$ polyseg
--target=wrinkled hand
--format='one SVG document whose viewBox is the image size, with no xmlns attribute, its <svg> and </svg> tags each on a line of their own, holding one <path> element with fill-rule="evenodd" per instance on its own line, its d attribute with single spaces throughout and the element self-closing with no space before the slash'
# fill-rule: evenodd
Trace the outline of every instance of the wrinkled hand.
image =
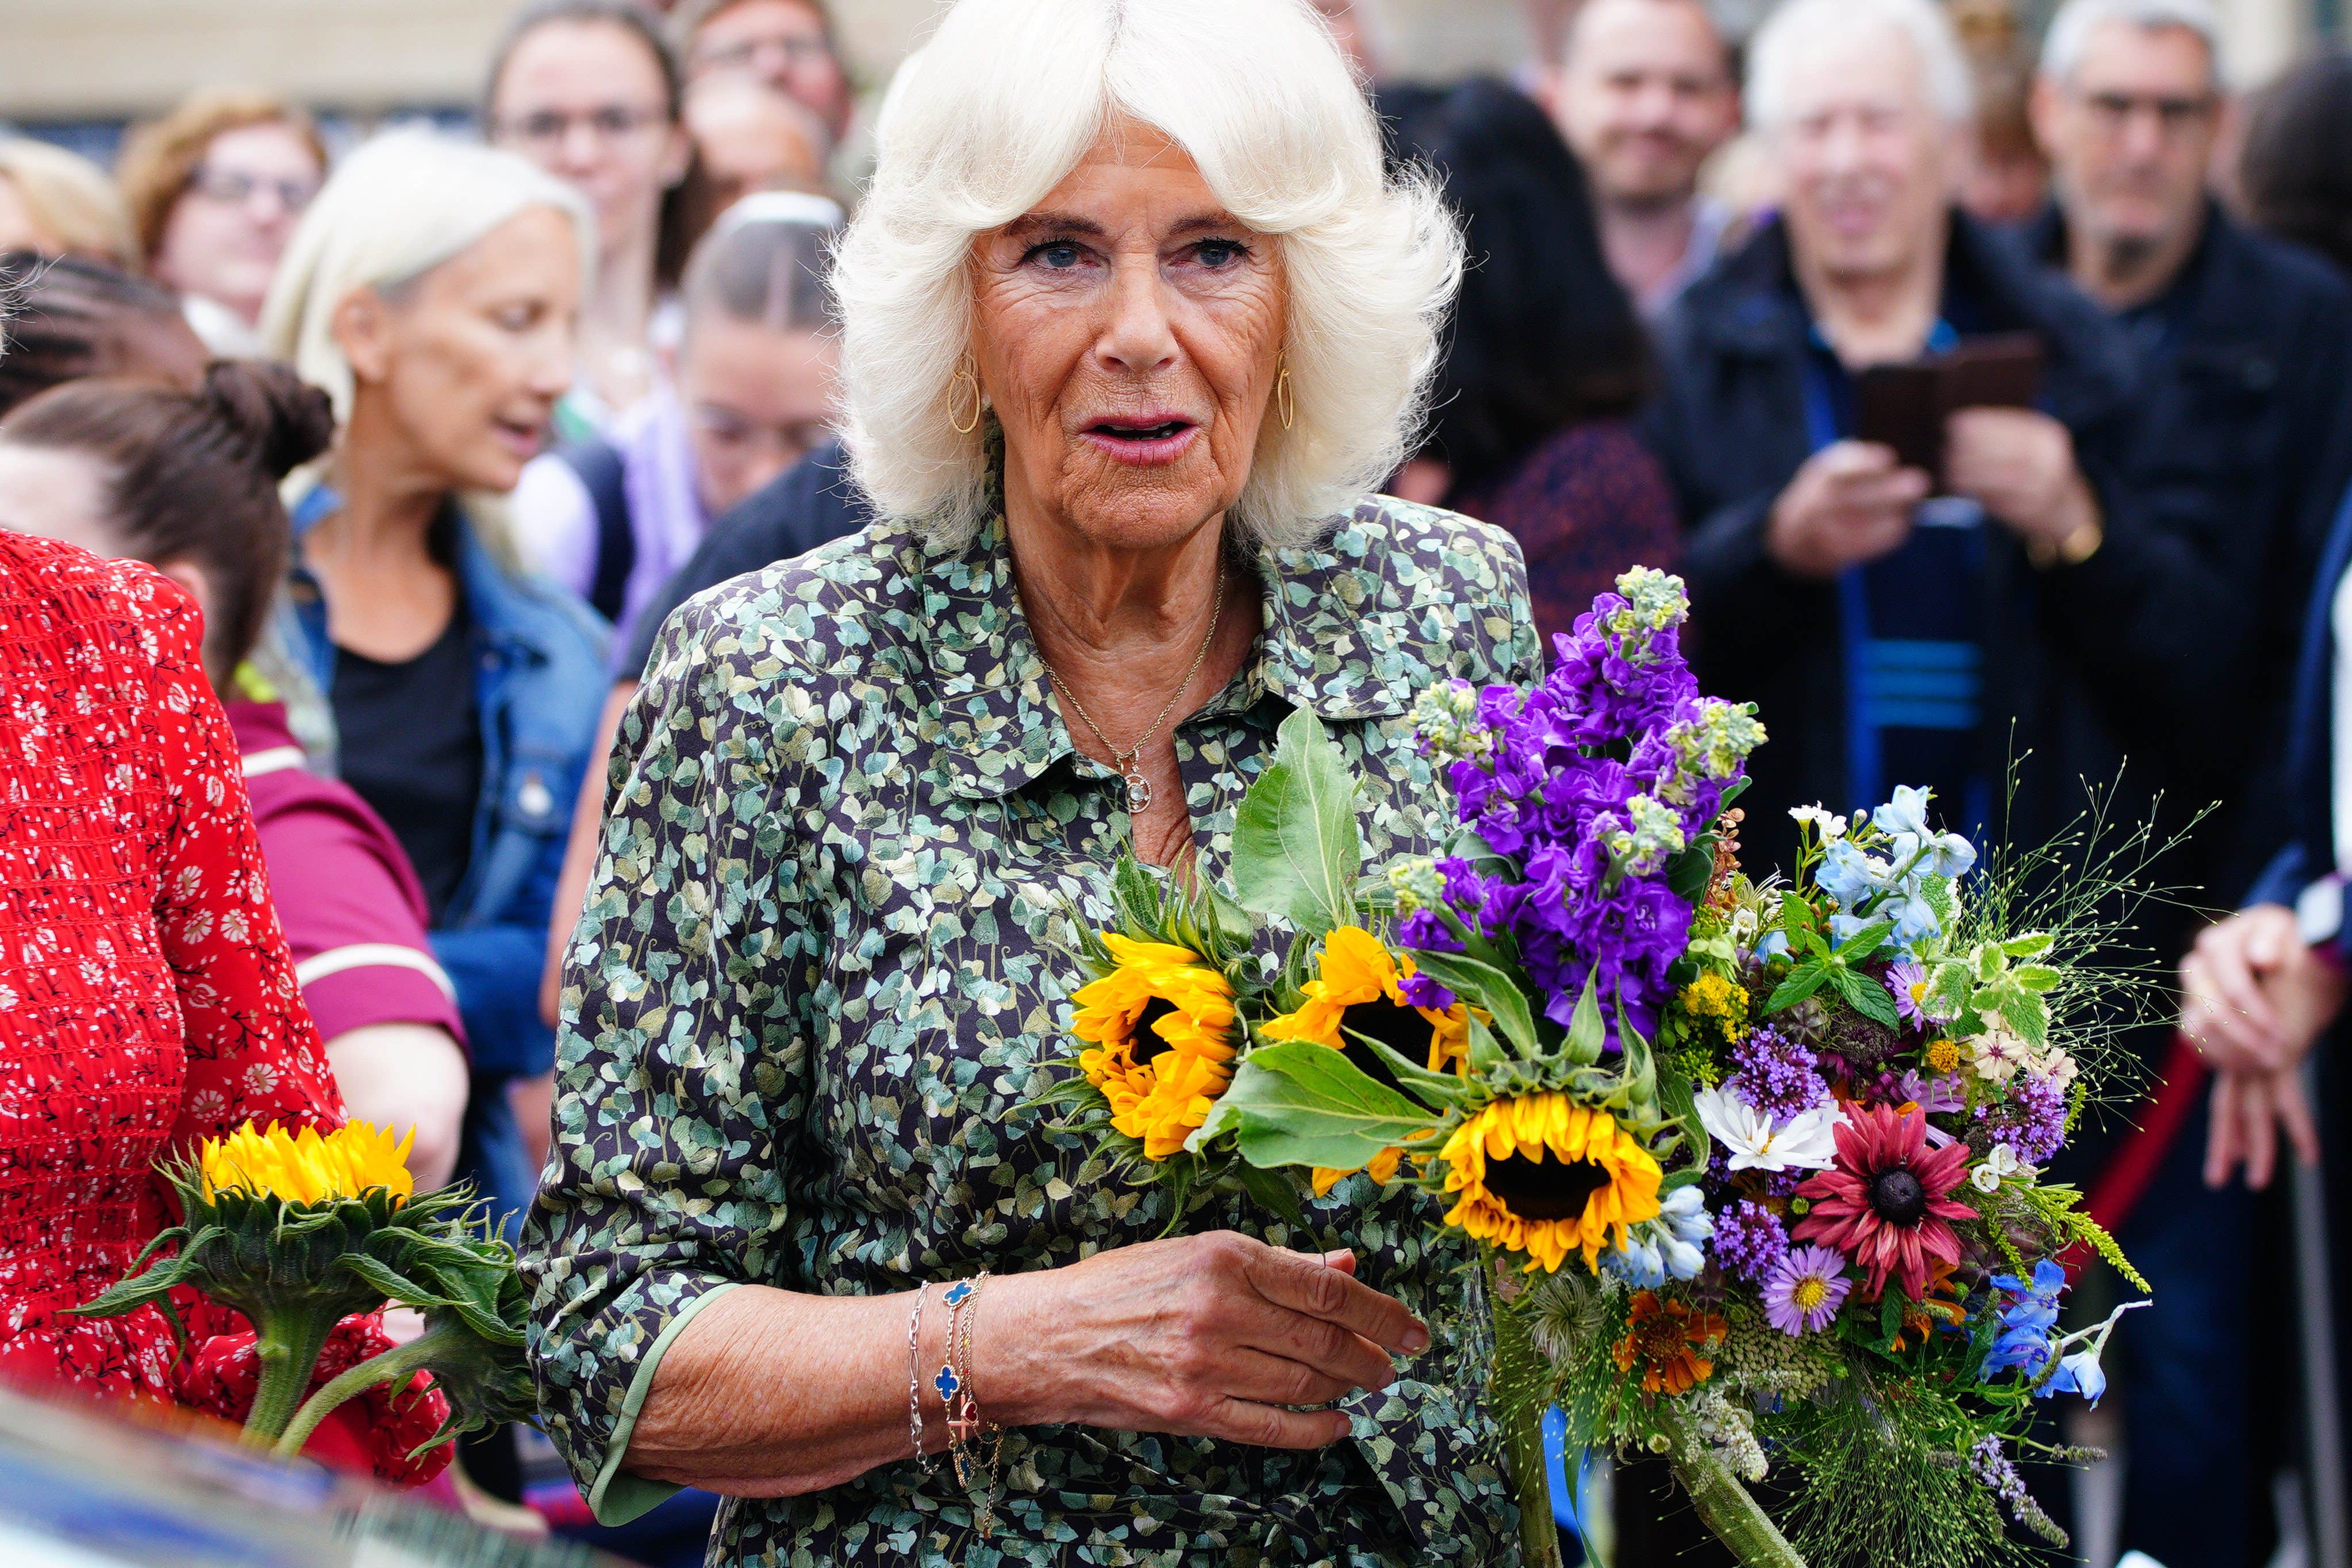
<svg viewBox="0 0 2352 1568">
<path fill-rule="evenodd" d="M 2266 1072 L 2294 1068 L 2344 1005 L 2345 976 L 2299 940 L 2293 911 L 2280 904 L 2257 905 L 2204 930 L 2179 965 L 2183 1002 L 2180 1029 L 2216 1071 Z"/>
<path fill-rule="evenodd" d="M 990 1414 L 1011 1423 L 1076 1421 L 1116 1430 L 1157 1431 L 1286 1448 L 1321 1447 L 1348 1435 L 1349 1419 L 1340 1412 L 1284 1408 L 1328 1405 L 1359 1389 L 1382 1389 L 1396 1380 L 1391 1356 L 1427 1349 L 1429 1331 L 1402 1304 L 1356 1281 L 1351 1253 L 1312 1255 L 1281 1250 L 1231 1231 L 1162 1240 L 1106 1251 L 1076 1265 L 992 1280 L 982 1319 L 998 1321 L 974 1372 L 984 1400 L 990 1384 L 1045 1389 L 1033 1408 Z M 992 1371 L 989 1363 L 998 1355 L 1030 1363 Z"/>
<path fill-rule="evenodd" d="M 2321 1153 L 2315 1126 L 2299 1068 L 2271 1070 L 2224 1070 L 2216 1076 L 2211 1093 L 2208 1146 L 2204 1175 L 2209 1187 L 2226 1187 L 2235 1169 L 2242 1163 L 2248 1186 L 2258 1191 L 2267 1187 L 2275 1170 L 2277 1136 L 2284 1132 L 2304 1165 L 2315 1165 Z"/>
<path fill-rule="evenodd" d="M 2070 432 L 2051 416 L 2029 409 L 1980 407 L 1956 411 L 1946 423 L 1945 479 L 1954 493 L 1976 500 L 1988 512 L 2022 538 L 2055 549 L 2100 521 L 2096 500 L 2076 465 Z"/>
<path fill-rule="evenodd" d="M 1766 525 L 1765 552 L 1786 571 L 1800 577 L 1830 579 L 1852 565 L 1874 560 L 1897 548 L 1909 534 L 1913 510 L 1930 491 L 1929 477 L 1917 468 L 1901 467 L 1894 450 L 1881 444 L 1846 440 L 1832 444 L 1809 458 L 1778 498 Z"/>
</svg>

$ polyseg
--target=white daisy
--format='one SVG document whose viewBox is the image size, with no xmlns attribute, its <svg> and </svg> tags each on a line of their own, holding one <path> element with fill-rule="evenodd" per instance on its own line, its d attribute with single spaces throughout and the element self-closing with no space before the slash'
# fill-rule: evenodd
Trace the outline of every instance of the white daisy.
<svg viewBox="0 0 2352 1568">
<path fill-rule="evenodd" d="M 1730 1170 L 1827 1169 L 1837 1154 L 1834 1134 L 1841 1118 L 1834 1103 L 1806 1111 L 1780 1123 L 1752 1109 L 1726 1089 L 1715 1088 L 1701 1090 L 1695 1098 L 1701 1122 L 1710 1136 L 1725 1146 Z"/>
</svg>

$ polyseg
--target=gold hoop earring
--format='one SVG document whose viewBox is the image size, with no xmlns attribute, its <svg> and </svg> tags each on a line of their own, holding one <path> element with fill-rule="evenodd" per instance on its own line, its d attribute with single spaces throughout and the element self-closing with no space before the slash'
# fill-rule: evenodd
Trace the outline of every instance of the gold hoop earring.
<svg viewBox="0 0 2352 1568">
<path fill-rule="evenodd" d="M 1291 384 L 1291 374 L 1286 363 L 1286 353 L 1280 357 L 1276 394 L 1278 416 L 1283 428 L 1286 431 L 1292 428 L 1295 418 L 1295 405 Z"/>
<path fill-rule="evenodd" d="M 959 436 L 969 436 L 978 427 L 984 407 L 985 400 L 978 383 L 975 369 L 968 356 L 960 366 L 955 382 L 951 386 L 950 423 L 952 427 Z M 968 423 L 957 417 L 955 408 L 961 402 L 960 390 L 967 383 L 971 389 L 971 413 Z"/>
</svg>

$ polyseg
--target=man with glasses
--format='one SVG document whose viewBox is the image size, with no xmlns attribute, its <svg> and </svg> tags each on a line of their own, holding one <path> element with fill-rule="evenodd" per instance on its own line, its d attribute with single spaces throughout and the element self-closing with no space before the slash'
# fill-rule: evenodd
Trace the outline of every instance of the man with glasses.
<svg viewBox="0 0 2352 1568">
<path fill-rule="evenodd" d="M 2234 223 L 2208 193 L 2207 174 L 2231 111 L 2221 80 L 2217 14 L 2209 0 L 2070 0 L 2050 27 L 2032 103 L 2035 132 L 2053 163 L 2055 202 L 2027 231 L 2032 248 L 2113 316 L 2137 342 L 2139 427 L 2126 470 L 2151 525 L 2204 559 L 2224 594 L 2253 613 L 2205 631 L 2210 656 L 2238 694 L 2230 715 L 2189 715 L 2222 739 L 2169 782 L 2184 804 L 2226 803 L 2161 879 L 2201 885 L 2205 903 L 2230 905 L 2242 897 L 2288 816 L 2276 774 L 2302 614 L 2331 516 L 2348 479 L 2347 378 L 2352 378 L 2352 293 L 2320 259 Z M 2249 1293 L 2286 1294 L 2252 1282 L 2253 1206 L 2245 1192 L 2210 1192 L 2199 1177 L 2208 1131 L 2196 1058 L 2178 1046 L 2154 1101 L 2133 1119 L 2149 1130 L 2110 1162 L 2104 1185 L 2111 1225 L 2121 1215 L 2124 1247 L 2154 1285 L 2153 1304 L 2120 1329 L 2114 1362 L 2124 1397 L 2128 1453 L 2124 1542 L 2168 1562 L 2231 1568 L 2248 1563 L 2260 1492 L 2247 1450 L 2253 1433 L 2247 1393 L 2276 1351 L 2253 1344 Z"/>
<path fill-rule="evenodd" d="M 836 145 L 847 131 L 854 104 L 852 86 L 838 52 L 831 19 L 821 0 L 688 0 L 672 14 L 671 33 L 690 83 L 720 74 L 749 75 L 803 104 L 818 117 Z"/>
</svg>

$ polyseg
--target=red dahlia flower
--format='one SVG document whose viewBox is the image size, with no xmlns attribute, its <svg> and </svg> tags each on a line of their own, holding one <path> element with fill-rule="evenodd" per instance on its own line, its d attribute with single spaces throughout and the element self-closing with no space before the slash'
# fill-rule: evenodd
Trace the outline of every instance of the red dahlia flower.
<svg viewBox="0 0 2352 1568">
<path fill-rule="evenodd" d="M 1890 1272 L 1898 1275 L 1906 1297 L 1921 1299 L 1930 1258 L 1953 1265 L 1960 1260 L 1958 1239 L 1947 1220 L 1974 1218 L 1974 1211 L 1947 1195 L 1963 1181 L 1970 1150 L 1959 1142 L 1931 1152 L 1926 1146 L 1927 1118 L 1923 1112 L 1856 1106 L 1835 1130 L 1835 1165 L 1809 1179 L 1797 1192 L 1813 1205 L 1793 1232 L 1794 1238 L 1833 1247 L 1868 1272 L 1867 1290 L 1873 1298 L 1882 1293 Z"/>
</svg>

